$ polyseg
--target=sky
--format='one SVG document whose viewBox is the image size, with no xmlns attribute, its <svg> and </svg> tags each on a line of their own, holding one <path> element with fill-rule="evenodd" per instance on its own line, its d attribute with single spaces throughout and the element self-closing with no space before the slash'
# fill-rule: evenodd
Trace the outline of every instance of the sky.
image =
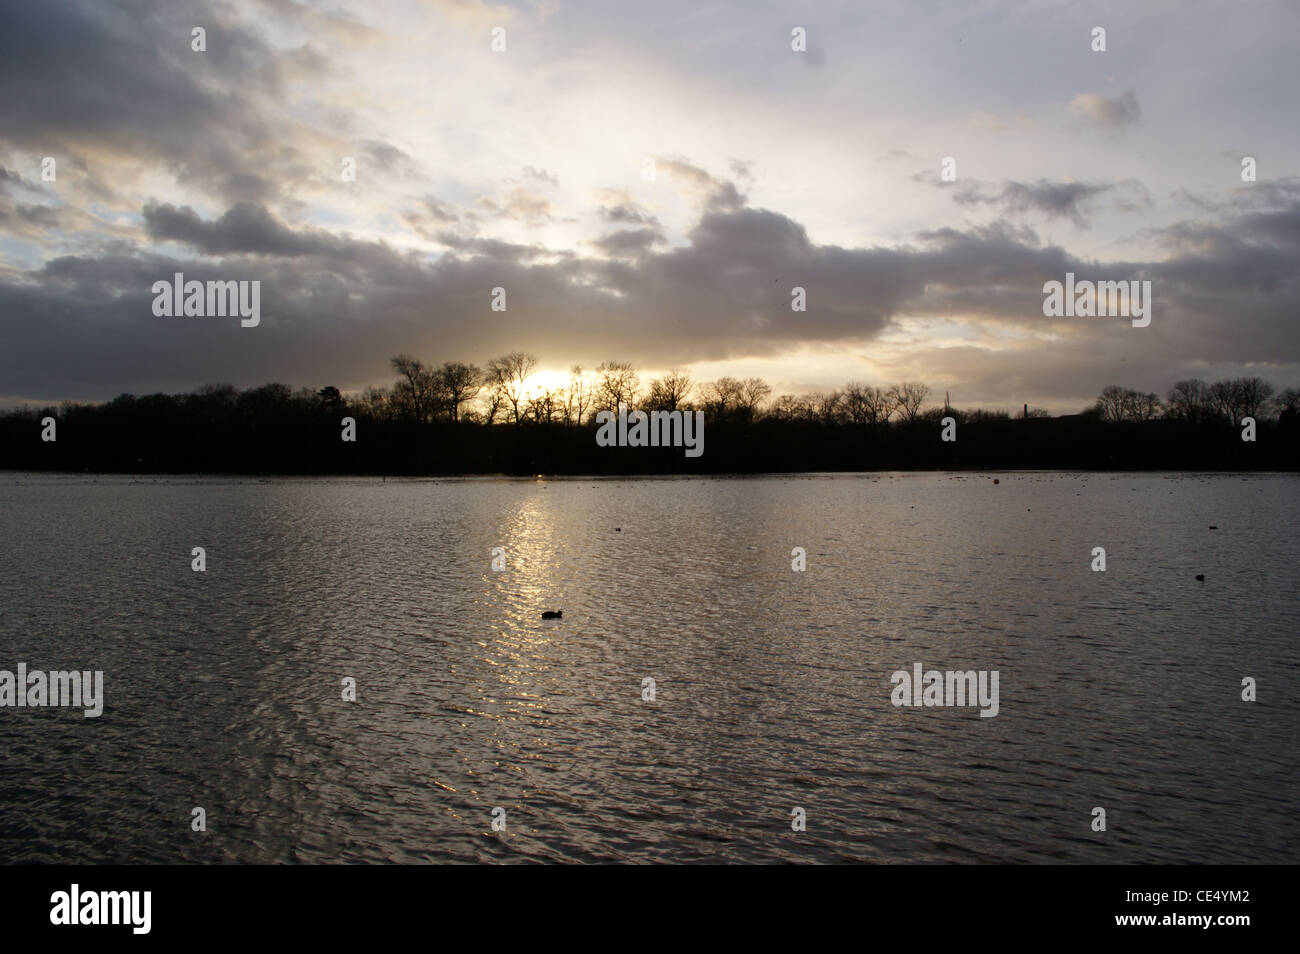
<svg viewBox="0 0 1300 954">
<path fill-rule="evenodd" d="M 918 379 L 959 407 L 1082 409 L 1111 383 L 1163 394 L 1180 379 L 1260 375 L 1280 389 L 1300 385 L 1300 123 L 1300 5 L 1289 2 L 829 2 L 481 3 L 474 0 L 159 2 L 128 0 L 0 1 L 0 406 L 192 390 L 205 384 L 363 387 L 390 383 L 393 354 L 478 363 L 517 349 L 537 355 L 540 381 L 555 380 L 572 365 L 628 360 L 649 376 L 680 367 L 699 380 L 761 376 L 780 394 Z M 1142 329 L 1123 318 L 1045 317 L 1043 284 L 1078 279 L 1152 281 L 1152 323 Z M 152 285 L 179 272 L 187 279 L 261 281 L 261 321 L 154 315 Z M 805 289 L 806 311 L 791 309 L 794 287 Z M 505 311 L 493 311 L 493 288 L 505 288 Z M 1243 181 L 1243 158 L 1254 160 L 1255 181 Z"/>
</svg>

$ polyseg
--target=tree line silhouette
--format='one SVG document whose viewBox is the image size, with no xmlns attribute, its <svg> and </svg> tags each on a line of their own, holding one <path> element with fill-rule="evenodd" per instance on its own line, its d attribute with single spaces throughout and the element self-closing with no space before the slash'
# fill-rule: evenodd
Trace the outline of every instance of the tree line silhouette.
<svg viewBox="0 0 1300 954">
<path fill-rule="evenodd" d="M 763 379 L 724 377 L 700 384 L 678 369 L 645 382 L 633 364 L 609 360 L 590 372 L 574 365 L 563 385 L 532 385 L 538 359 L 518 350 L 478 366 L 454 360 L 434 366 L 405 353 L 391 359 L 395 383 L 347 396 L 334 386 L 294 391 L 281 383 L 241 391 L 229 385 L 208 385 L 188 394 L 122 395 L 105 403 L 17 409 L 0 415 L 0 468 L 73 472 L 411 475 L 473 473 L 539 474 L 732 473 L 906 469 L 1133 469 L 1300 470 L 1300 390 L 1278 392 L 1255 376 L 1209 383 L 1193 379 L 1177 383 L 1165 397 L 1109 385 L 1083 413 L 1053 417 L 1024 405 L 1017 413 L 930 403 L 930 388 L 914 381 L 883 388 L 854 381 L 832 391 L 777 396 Z M 679 448 L 598 447 L 594 440 L 596 414 L 623 406 L 632 411 L 704 411 L 705 454 L 687 459 Z M 1242 441 L 1243 417 L 1255 419 L 1255 441 Z M 43 420 L 54 418 L 56 440 L 42 441 Z M 356 441 L 343 441 L 343 419 L 354 421 Z M 939 434 L 950 417 L 956 441 L 942 441 Z"/>
</svg>

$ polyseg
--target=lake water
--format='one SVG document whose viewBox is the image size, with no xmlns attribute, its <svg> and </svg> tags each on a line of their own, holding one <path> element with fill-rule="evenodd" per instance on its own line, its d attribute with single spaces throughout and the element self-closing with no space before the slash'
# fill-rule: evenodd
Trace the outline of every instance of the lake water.
<svg viewBox="0 0 1300 954">
<path fill-rule="evenodd" d="M 7 862 L 306 862 L 449 861 L 1300 862 L 1300 730 L 1297 649 L 1300 482 L 1295 476 L 1124 474 L 879 474 L 732 479 L 380 480 L 137 479 L 0 474 L 0 668 L 104 670 L 104 714 L 96 720 L 72 709 L 0 708 L 0 860 Z M 891 672 L 924 668 L 999 671 L 999 711 L 891 705 Z M 1241 701 L 1245 676 L 1257 679 L 1258 702 Z M 206 548 L 206 573 L 190 569 L 194 546 Z M 807 571 L 791 570 L 792 548 L 806 548 Z M 356 679 L 357 702 L 342 701 L 342 678 Z M 1107 571 L 1090 570 L 1095 546 L 1106 548 Z M 194 807 L 205 808 L 207 831 L 190 830 Z M 1092 831 L 1094 806 L 1106 809 L 1106 832 Z M 493 547 L 505 547 L 506 571 L 491 569 Z M 807 831 L 791 830 L 794 808 L 804 809 Z M 505 831 L 492 830 L 493 809 L 505 809 Z M 642 700 L 643 679 L 655 680 L 654 702 Z"/>
</svg>

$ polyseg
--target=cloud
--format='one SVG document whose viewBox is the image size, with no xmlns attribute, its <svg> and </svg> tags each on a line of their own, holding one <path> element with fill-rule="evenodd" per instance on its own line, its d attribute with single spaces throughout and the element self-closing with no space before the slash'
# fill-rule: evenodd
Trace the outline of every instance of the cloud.
<svg viewBox="0 0 1300 954">
<path fill-rule="evenodd" d="M 705 170 L 685 160 L 664 158 L 656 160 L 657 170 L 667 173 L 669 177 L 685 185 L 689 193 L 704 200 L 712 209 L 738 209 L 744 204 L 745 198 L 730 180 L 716 178 Z"/>
<path fill-rule="evenodd" d="M 659 220 L 645 208 L 629 198 L 626 193 L 609 190 L 605 190 L 606 201 L 614 204 L 602 204 L 597 210 L 600 217 L 609 222 L 625 224 L 645 225 L 659 227 Z"/>
<path fill-rule="evenodd" d="M 146 205 L 142 212 L 150 236 L 157 240 L 181 242 L 207 254 L 259 254 L 281 256 L 318 255 L 336 251 L 345 246 L 343 241 L 325 232 L 316 230 L 295 232 L 275 219 L 264 207 L 250 203 L 239 203 L 228 210 L 218 221 L 204 222 L 192 208 L 153 204 Z"/>
<path fill-rule="evenodd" d="M 609 256 L 617 258 L 637 258 L 644 254 L 654 245 L 664 242 L 664 236 L 659 230 L 651 228 L 617 230 L 593 240 L 591 244 Z"/>
<path fill-rule="evenodd" d="M 1032 230 L 1000 221 L 976 228 L 923 230 L 908 246 L 849 248 L 815 243 L 801 224 L 774 210 L 704 202 L 684 245 L 664 248 L 653 228 L 625 229 L 593 240 L 606 257 L 588 257 L 478 236 L 441 235 L 450 252 L 437 261 L 316 229 L 293 229 L 257 206 L 237 205 L 208 221 L 189 208 L 150 204 L 143 212 L 150 237 L 185 243 L 207 257 L 189 262 L 123 244 L 100 255 L 55 258 L 34 271 L 0 278 L 0 393 L 104 398 L 125 390 L 185 389 L 215 379 L 248 385 L 295 375 L 301 383 L 356 386 L 385 375 L 387 358 L 397 352 L 480 361 L 510 347 L 530 349 L 547 361 L 593 363 L 615 353 L 658 365 L 780 355 L 794 348 L 859 345 L 917 317 L 934 315 L 1040 337 L 1041 360 L 1066 362 L 1071 354 L 1080 369 L 1120 347 L 1136 367 L 1247 360 L 1265 348 L 1272 362 L 1300 361 L 1293 323 L 1300 301 L 1300 197 L 1268 211 L 1252 210 L 1218 225 L 1190 222 L 1152 233 L 1172 254 L 1158 261 L 1092 262 L 1040 243 Z M 1118 324 L 1043 319 L 1041 284 L 1070 270 L 1082 279 L 1150 278 L 1155 284 L 1156 320 L 1139 335 Z M 262 279 L 264 323 L 253 332 L 219 320 L 159 319 L 151 315 L 149 286 L 178 270 L 189 278 Z M 509 311 L 489 314 L 489 291 L 498 284 L 508 290 Z M 797 284 L 808 290 L 808 312 L 790 312 L 790 291 Z M 972 362 L 971 375 L 989 373 Z"/>
<path fill-rule="evenodd" d="M 735 178 L 753 181 L 754 177 L 753 170 L 753 162 L 732 158 L 729 161 L 729 168 L 732 174 Z"/>
<path fill-rule="evenodd" d="M 1059 26 L 1037 9 L 1013 20 L 971 11 L 942 55 L 921 63 L 899 43 L 808 71 L 789 50 L 780 10 L 733 23 L 734 10 L 613 6 L 599 14 L 552 3 L 503 6 L 472 2 L 288 4 L 270 1 L 65 0 L 0 8 L 0 397 L 94 398 L 222 380 L 359 386 L 387 379 L 392 352 L 479 361 L 520 346 L 557 365 L 625 357 L 652 368 L 703 361 L 777 361 L 792 380 L 823 373 L 807 354 L 894 368 L 958 375 L 1007 392 L 1060 380 L 1064 395 L 1117 367 L 1153 377 L 1123 382 L 1158 391 L 1162 374 L 1246 363 L 1296 370 L 1296 130 L 1269 120 L 1285 109 L 1295 31 L 1222 13 L 1162 36 L 1146 69 L 1175 82 L 1201 82 L 1194 59 L 1214 26 L 1236 29 L 1211 95 L 1176 98 L 1143 116 L 1133 89 L 1115 97 L 1077 92 L 1041 37 Z M 1155 281 L 1155 322 L 1146 330 L 1042 318 L 1042 283 L 1067 271 L 1089 278 L 1147 277 Z M 181 269 L 190 277 L 263 280 L 265 318 L 257 330 L 151 316 L 149 286 Z M 856 35 L 933 37 L 932 24 L 903 4 L 881 21 L 848 5 L 813 32 L 828 44 Z M 1026 53 L 1043 83 L 1024 85 L 1022 71 L 974 68 L 1012 48 Z M 1260 158 L 1260 182 L 1241 184 L 1235 144 Z M 964 178 L 935 190 L 939 157 L 958 155 Z M 1142 149 L 1116 150 L 1110 135 L 1144 123 Z M 508 25 L 510 53 L 490 52 L 487 28 Z M 208 27 L 208 53 L 190 51 L 189 28 Z M 658 155 L 658 183 L 640 180 L 640 158 Z M 39 181 L 43 155 L 58 157 L 58 183 Z M 488 292 L 506 286 L 509 311 L 488 312 Z M 807 288 L 809 311 L 790 312 L 792 286 Z M 340 181 L 340 157 L 357 158 L 357 181 Z M 1064 102 L 1080 122 L 1048 123 Z"/>
<path fill-rule="evenodd" d="M 1098 94 L 1088 93 L 1076 95 L 1069 105 L 1069 109 L 1076 115 L 1100 127 L 1113 129 L 1136 123 L 1140 119 L 1141 112 L 1135 92 L 1131 88 L 1112 100 Z"/>
<path fill-rule="evenodd" d="M 480 256 L 490 261 L 511 263 L 543 257 L 556 258 L 556 253 L 543 247 L 534 245 L 529 246 L 493 239 L 466 237 L 450 232 L 443 232 L 437 237 L 440 242 L 454 252 L 474 256 Z M 561 255 L 563 259 L 569 255 Z"/>
<path fill-rule="evenodd" d="M 481 196 L 478 203 L 483 209 L 496 216 L 519 221 L 528 225 L 535 226 L 555 220 L 551 201 L 537 193 L 518 186 L 512 190 L 500 201 Z"/>
<path fill-rule="evenodd" d="M 1011 181 L 1004 183 L 1000 191 L 995 193 L 983 193 L 977 183 L 966 184 L 953 194 L 954 201 L 963 206 L 998 205 L 1006 213 L 1038 212 L 1050 219 L 1065 218 L 1084 229 L 1089 223 L 1082 205 L 1113 188 L 1108 184 L 1091 184 L 1079 182 L 1053 182 L 1040 178 L 1035 182 L 1027 183 Z"/>
<path fill-rule="evenodd" d="M 417 200 L 416 207 L 403 211 L 400 215 L 401 220 L 423 238 L 430 240 L 442 241 L 442 236 L 447 234 L 447 226 L 464 224 L 468 228 L 473 228 L 477 218 L 471 213 L 465 212 L 435 196 L 429 195 Z"/>
<path fill-rule="evenodd" d="M 16 171 L 0 166 L 0 195 L 8 195 L 15 188 L 34 194 L 38 194 L 42 191 L 39 184 L 29 181 Z"/>
<path fill-rule="evenodd" d="M 559 183 L 558 177 L 544 169 L 536 169 L 531 166 L 524 166 L 523 173 L 526 177 L 553 187 L 558 187 Z"/>
</svg>

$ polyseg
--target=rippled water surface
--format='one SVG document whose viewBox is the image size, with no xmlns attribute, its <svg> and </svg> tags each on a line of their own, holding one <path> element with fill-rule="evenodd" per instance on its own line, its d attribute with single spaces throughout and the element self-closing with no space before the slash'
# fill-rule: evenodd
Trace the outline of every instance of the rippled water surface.
<svg viewBox="0 0 1300 954">
<path fill-rule="evenodd" d="M 431 861 L 1300 862 L 1297 654 L 1300 481 L 1290 476 L 997 474 L 862 475 L 693 480 L 287 480 L 82 478 L 0 474 L 0 669 L 103 669 L 106 711 L 0 708 L 0 859 L 6 862 Z M 892 707 L 890 674 L 919 662 L 927 668 L 999 671 L 1000 710 Z M 1258 702 L 1241 701 L 1242 677 L 1258 680 Z M 356 678 L 358 703 L 341 701 L 342 678 Z M 192 547 L 206 547 L 207 572 L 191 571 Z M 1094 546 L 1106 547 L 1107 572 L 1090 571 Z M 791 548 L 806 548 L 807 572 L 791 571 Z M 190 831 L 193 807 L 206 809 L 208 831 Z M 1090 830 L 1094 806 L 1107 809 L 1107 831 Z M 491 571 L 491 550 L 505 547 L 507 571 Z M 807 832 L 791 831 L 793 807 L 806 810 Z M 506 831 L 491 830 L 493 808 L 506 809 Z M 644 678 L 655 680 L 655 702 L 641 700 Z"/>
</svg>

